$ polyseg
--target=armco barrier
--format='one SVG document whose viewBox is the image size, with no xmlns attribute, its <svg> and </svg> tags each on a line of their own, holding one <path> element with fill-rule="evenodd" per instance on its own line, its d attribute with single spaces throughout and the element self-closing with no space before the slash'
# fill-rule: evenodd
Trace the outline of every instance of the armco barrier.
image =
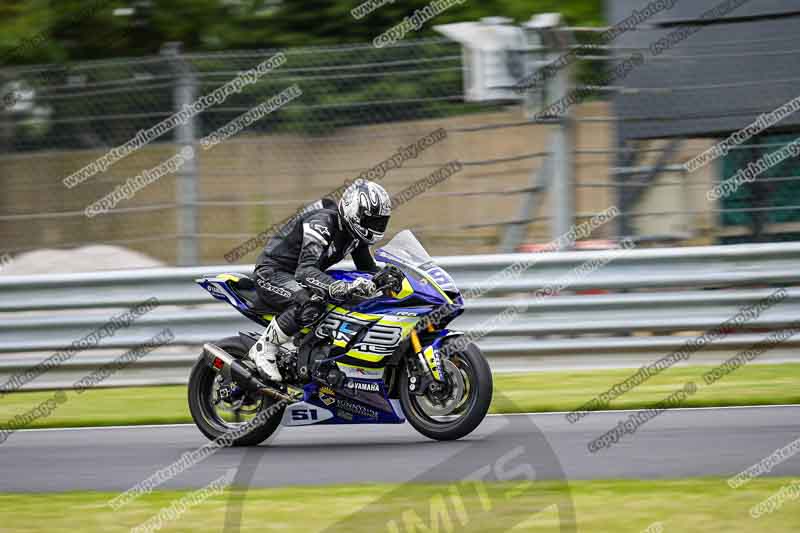
<svg viewBox="0 0 800 533">
<path fill-rule="evenodd" d="M 605 353 L 639 352 L 660 353 L 678 346 L 692 333 L 712 328 L 733 316 L 740 309 L 763 299 L 778 287 L 787 287 L 786 298 L 711 348 L 730 351 L 758 340 L 763 332 L 779 329 L 800 318 L 800 289 L 790 287 L 800 281 L 800 244 L 782 243 L 705 247 L 637 250 L 443 257 L 436 261 L 453 275 L 462 290 L 485 288 L 486 295 L 468 302 L 467 311 L 454 325 L 467 331 L 488 330 L 479 343 L 488 355 L 534 355 L 565 354 L 599 356 Z M 163 369 L 171 368 L 171 381 L 184 381 L 199 343 L 258 328 L 224 303 L 217 302 L 192 281 L 199 276 L 224 272 L 251 272 L 252 265 L 229 267 L 164 268 L 93 273 L 0 277 L 0 384 L 12 374 L 36 363 L 103 324 L 116 311 L 155 296 L 162 305 L 101 343 L 102 351 L 85 351 L 31 383 L 28 388 L 67 386 L 74 375 L 100 365 L 168 327 L 175 335 L 173 347 L 147 355 L 108 384 L 156 384 Z M 535 291 L 557 281 L 585 262 L 607 258 L 613 253 L 614 260 L 585 276 L 572 276 L 570 285 L 557 297 L 535 298 Z M 500 324 L 491 319 L 511 306 L 525 309 L 512 321 Z M 515 276 L 490 278 L 515 264 L 528 267 Z M 578 295 L 573 292 L 588 289 L 608 289 L 608 294 Z"/>
</svg>

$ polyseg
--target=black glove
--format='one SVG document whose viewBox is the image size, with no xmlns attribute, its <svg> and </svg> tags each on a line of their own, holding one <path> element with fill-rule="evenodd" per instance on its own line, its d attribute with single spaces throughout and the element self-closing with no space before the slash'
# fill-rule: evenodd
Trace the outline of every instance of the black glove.
<svg viewBox="0 0 800 533">
<path fill-rule="evenodd" d="M 343 301 L 348 299 L 353 296 L 359 296 L 368 297 L 376 292 L 376 286 L 371 280 L 364 278 L 359 278 L 349 283 L 341 280 L 337 281 L 330 285 L 329 290 L 329 296 L 333 299 L 339 301 Z"/>
<path fill-rule="evenodd" d="M 385 291 L 400 292 L 402 289 L 402 284 L 405 277 L 402 271 L 393 265 L 388 265 L 371 279 L 376 286 L 380 287 Z"/>
</svg>

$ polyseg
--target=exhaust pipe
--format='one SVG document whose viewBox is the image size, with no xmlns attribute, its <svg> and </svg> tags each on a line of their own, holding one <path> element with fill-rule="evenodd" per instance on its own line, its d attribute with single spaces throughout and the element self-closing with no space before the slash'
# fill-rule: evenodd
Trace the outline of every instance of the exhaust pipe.
<svg viewBox="0 0 800 533">
<path fill-rule="evenodd" d="M 222 374 L 226 378 L 235 382 L 247 390 L 253 392 L 261 392 L 265 390 L 271 390 L 256 377 L 252 374 L 250 370 L 235 358 L 219 347 L 213 344 L 207 343 L 203 345 L 204 359 L 209 366 L 217 372 Z M 279 391 L 273 391 L 279 393 Z"/>
</svg>

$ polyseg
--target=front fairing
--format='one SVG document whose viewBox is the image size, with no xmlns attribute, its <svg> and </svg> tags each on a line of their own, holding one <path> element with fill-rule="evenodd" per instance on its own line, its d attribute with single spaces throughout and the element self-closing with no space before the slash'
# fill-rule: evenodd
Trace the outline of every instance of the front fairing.
<svg viewBox="0 0 800 533">
<path fill-rule="evenodd" d="M 375 257 L 377 261 L 393 265 L 402 271 L 405 276 L 402 289 L 390 297 L 379 297 L 358 305 L 361 312 L 376 312 L 385 305 L 401 303 L 405 305 L 423 306 L 462 305 L 463 300 L 452 277 L 444 270 L 438 266 L 409 229 L 396 234 L 389 243 L 375 252 Z M 334 278 L 350 282 L 359 277 L 368 275 L 360 272 L 328 271 Z"/>
<path fill-rule="evenodd" d="M 397 264 L 398 268 L 405 274 L 406 278 L 401 291 L 390 296 L 382 295 L 347 306 L 355 311 L 366 313 L 388 314 L 409 307 L 413 307 L 419 311 L 423 309 L 429 312 L 439 306 L 452 303 L 460 306 L 462 301 L 460 295 L 454 300 L 450 299 L 440 291 L 424 277 L 412 269 L 408 268 L 401 264 Z M 370 274 L 354 271 L 327 271 L 335 279 L 350 282 L 360 277 L 369 277 Z M 420 316 L 426 313 L 420 312 Z"/>
<path fill-rule="evenodd" d="M 453 303 L 453 299 L 446 293 L 442 289 L 431 277 L 424 272 L 403 263 L 382 258 L 378 260 L 385 260 L 385 262 L 393 264 L 402 271 L 405 275 L 411 290 L 413 291 L 413 296 L 417 298 L 433 305 L 441 305 Z"/>
<path fill-rule="evenodd" d="M 375 256 L 377 260 L 396 266 L 404 272 L 413 290 L 421 297 L 429 300 L 432 304 L 437 305 L 460 303 L 461 297 L 454 280 L 445 270 L 438 266 L 410 230 L 404 230 L 396 235 L 387 245 L 377 250 Z"/>
</svg>

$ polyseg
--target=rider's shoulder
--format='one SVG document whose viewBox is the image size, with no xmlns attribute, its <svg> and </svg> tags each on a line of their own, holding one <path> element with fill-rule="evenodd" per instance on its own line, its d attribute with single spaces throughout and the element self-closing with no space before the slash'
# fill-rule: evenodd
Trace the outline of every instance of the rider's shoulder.
<svg viewBox="0 0 800 533">
<path fill-rule="evenodd" d="M 306 221 L 313 221 L 328 224 L 334 224 L 337 219 L 338 213 L 337 214 L 336 204 L 326 199 L 321 200 L 323 201 L 317 202 L 316 206 L 317 208 L 310 211 L 304 217 Z"/>
<path fill-rule="evenodd" d="M 335 211 L 320 210 L 309 214 L 305 218 L 305 222 L 312 222 L 324 224 L 327 226 L 331 226 L 335 224 L 336 218 L 337 215 Z"/>
</svg>

